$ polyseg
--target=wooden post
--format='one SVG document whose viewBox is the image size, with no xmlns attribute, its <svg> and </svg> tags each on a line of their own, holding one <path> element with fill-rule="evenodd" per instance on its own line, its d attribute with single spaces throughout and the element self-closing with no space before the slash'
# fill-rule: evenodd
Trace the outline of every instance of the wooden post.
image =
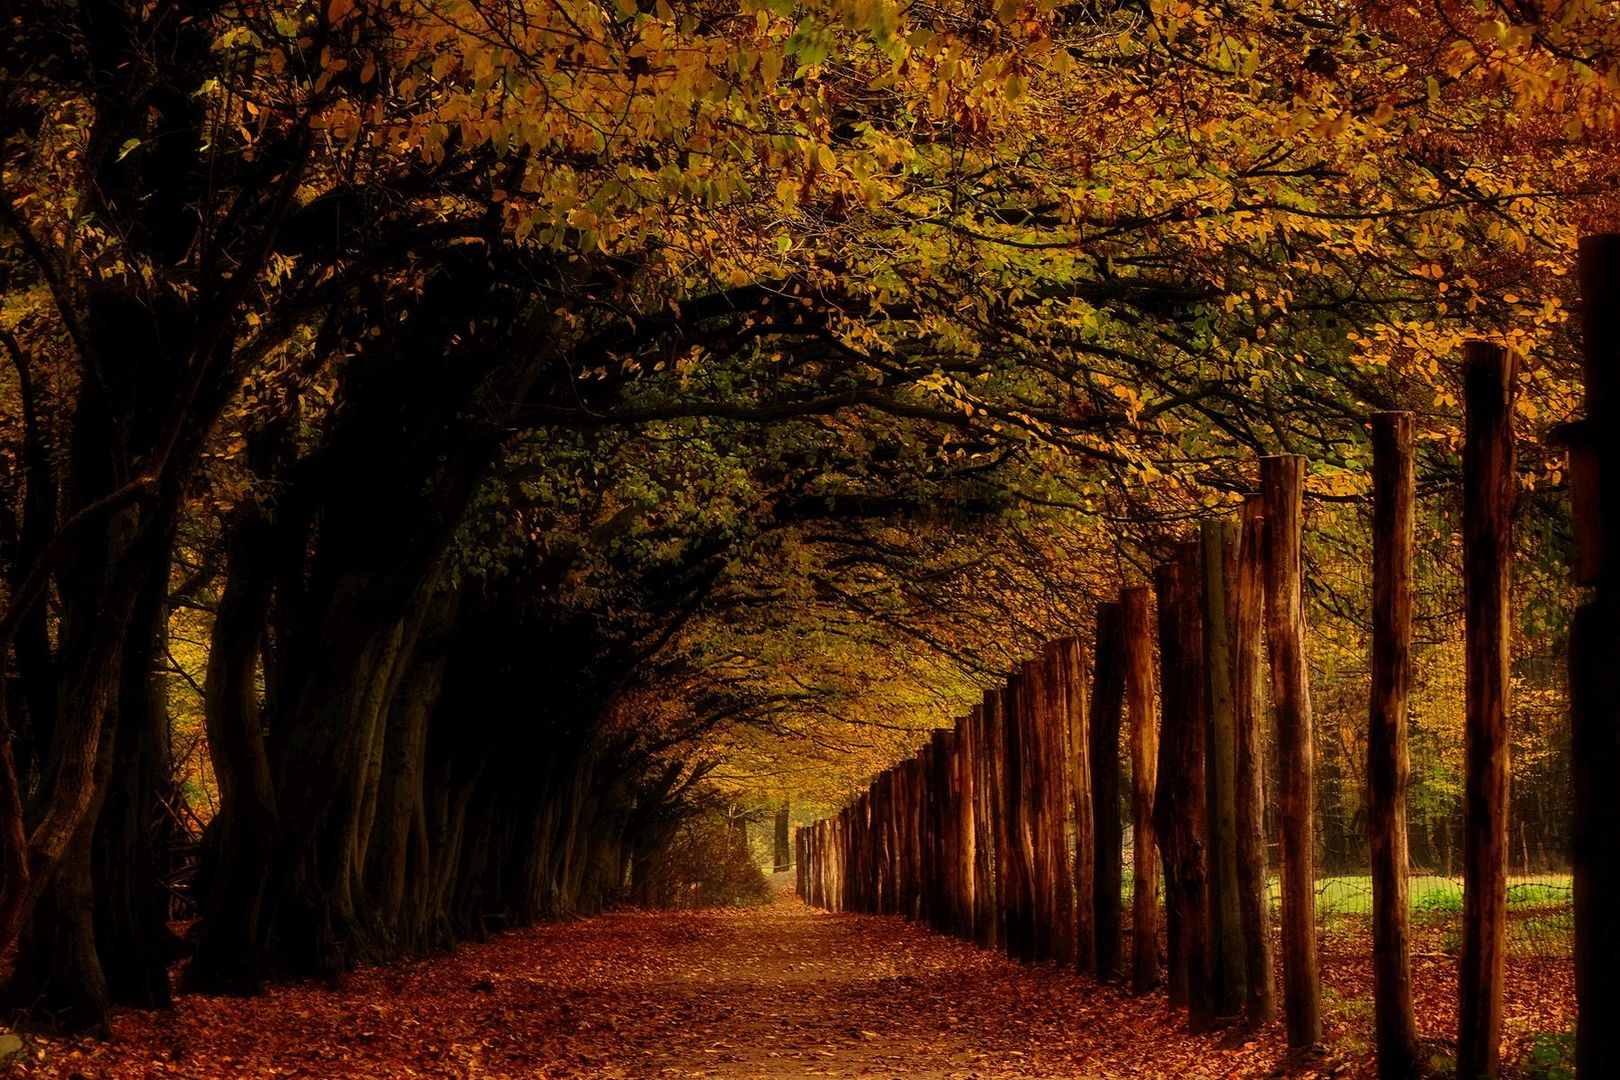
<svg viewBox="0 0 1620 1080">
<path fill-rule="evenodd" d="M 921 853 L 924 878 L 923 913 L 928 924 L 937 929 L 941 907 L 939 802 L 937 787 L 938 779 L 935 763 L 937 745 L 932 736 L 929 742 L 924 743 L 918 751 L 919 771 L 923 796 L 922 807 L 923 820 Z"/>
<path fill-rule="evenodd" d="M 1472 341 L 1465 346 L 1464 397 L 1466 417 L 1463 512 L 1466 646 L 1464 759 L 1464 921 L 1459 973 L 1459 1075 L 1468 1079 L 1499 1074 L 1505 944 L 1508 783 L 1508 727 L 1510 579 L 1516 476 L 1512 425 L 1517 365 L 1511 353 L 1497 345 Z"/>
<path fill-rule="evenodd" d="M 1231 520 L 1211 520 L 1201 523 L 1202 601 L 1202 650 L 1206 692 L 1206 775 L 1213 1004 L 1218 1017 L 1237 1017 L 1245 1001 L 1245 948 L 1240 914 L 1237 870 L 1234 621 L 1230 583 L 1236 576 L 1237 526 Z"/>
<path fill-rule="evenodd" d="M 1119 975 L 1121 953 L 1123 832 L 1121 814 L 1119 739 L 1124 690 L 1121 637 L 1121 609 L 1119 603 L 1105 603 L 1098 606 L 1090 720 L 1091 816 L 1095 840 L 1095 858 L 1092 873 L 1095 971 L 1100 979 L 1109 980 Z M 1077 837 L 1080 786 L 1076 779 Z M 1077 877 L 1076 890 L 1079 897 L 1082 882 Z"/>
<path fill-rule="evenodd" d="M 997 914 L 995 884 L 995 809 L 992 775 L 991 745 L 984 710 L 982 705 L 970 709 L 970 725 L 974 734 L 973 778 L 975 810 L 974 818 L 975 838 L 975 941 L 983 948 L 995 948 L 997 943 L 996 926 Z"/>
<path fill-rule="evenodd" d="M 976 867 L 977 863 L 974 786 L 974 735 L 971 716 L 958 720 L 953 758 L 954 774 L 954 819 L 958 832 L 956 844 L 957 855 L 956 878 L 958 895 L 955 914 L 956 934 L 969 942 L 976 940 Z"/>
<path fill-rule="evenodd" d="M 946 747 L 943 731 L 936 729 L 922 749 L 928 794 L 928 839 L 925 855 L 929 864 L 929 879 L 928 912 L 930 926 L 938 932 L 948 932 L 948 915 L 950 904 L 948 896 L 949 829 L 946 823 L 947 778 Z"/>
<path fill-rule="evenodd" d="M 995 900 L 994 936 L 997 947 L 1002 951 L 1010 953 L 1007 929 L 1009 909 L 1013 894 L 1012 882 L 1014 857 L 1010 837 L 1006 757 L 1007 737 L 1003 689 L 985 692 L 982 705 L 987 749 L 986 777 L 990 791 Z"/>
<path fill-rule="evenodd" d="M 1414 428 L 1412 413 L 1383 411 L 1372 417 L 1373 479 L 1373 591 L 1371 681 L 1367 758 L 1368 828 L 1373 894 L 1373 959 L 1378 1073 L 1382 1080 L 1413 1080 L 1418 1074 L 1418 1041 L 1410 975 L 1410 955 L 1406 794 L 1409 775 L 1407 728 L 1410 679 L 1413 531 L 1415 480 L 1413 456 Z"/>
<path fill-rule="evenodd" d="M 935 736 L 943 748 L 939 755 L 940 783 L 942 800 L 941 813 L 943 829 L 941 841 L 943 875 L 944 909 L 941 920 L 942 929 L 953 936 L 964 936 L 962 913 L 966 894 L 962 871 L 965 849 L 963 841 L 959 749 L 959 732 L 954 729 L 944 729 Z"/>
<path fill-rule="evenodd" d="M 1244 934 L 1246 1006 L 1247 1022 L 1256 1027 L 1270 1022 L 1275 1016 L 1274 981 L 1266 871 L 1267 859 L 1264 824 L 1263 743 L 1259 689 L 1264 587 L 1262 574 L 1264 534 L 1263 506 L 1259 495 L 1250 495 L 1244 500 L 1238 566 L 1234 584 L 1234 648 L 1233 652 L 1236 848 L 1240 919 Z"/>
<path fill-rule="evenodd" d="M 811 906 L 822 907 L 823 903 L 820 894 L 820 882 L 822 874 L 820 836 L 825 822 L 819 821 L 811 826 L 807 838 L 807 861 L 809 868 L 807 876 L 807 901 Z"/>
<path fill-rule="evenodd" d="M 1120 592 L 1121 666 L 1124 679 L 1125 709 L 1128 719 L 1131 740 L 1133 841 L 1132 988 L 1135 993 L 1146 993 L 1158 983 L 1158 915 L 1159 867 L 1153 827 L 1153 805 L 1157 760 L 1157 735 L 1153 705 L 1152 648 L 1148 623 L 1148 589 L 1134 586 Z"/>
<path fill-rule="evenodd" d="M 891 769 L 894 804 L 892 810 L 895 835 L 895 878 L 894 913 L 910 918 L 912 914 L 912 900 L 913 878 L 911 872 L 911 855 L 909 762 L 902 761 Z"/>
<path fill-rule="evenodd" d="M 1046 650 L 1048 677 L 1057 689 L 1054 703 L 1061 711 L 1055 718 L 1053 749 L 1060 755 L 1058 778 L 1065 803 L 1052 825 L 1058 869 L 1068 881 L 1059 883 L 1058 904 L 1060 917 L 1072 911 L 1072 917 L 1065 919 L 1068 939 L 1059 950 L 1058 960 L 1072 960 L 1078 971 L 1091 971 L 1095 963 L 1096 914 L 1093 875 L 1097 839 L 1095 827 L 1090 749 L 1090 706 L 1085 656 L 1079 640 L 1070 636 L 1055 643 Z M 1074 849 L 1063 842 L 1065 819 L 1073 815 Z"/>
<path fill-rule="evenodd" d="M 1178 741 L 1179 713 L 1184 707 L 1182 660 L 1179 649 L 1180 585 L 1177 565 L 1173 559 L 1155 568 L 1155 581 L 1158 621 L 1160 692 L 1159 696 L 1160 732 L 1153 804 L 1155 836 L 1163 867 L 1164 917 L 1166 932 L 1166 992 L 1171 1007 L 1185 1007 L 1188 999 L 1188 976 L 1183 940 L 1184 916 L 1178 859 L 1179 846 L 1172 831 L 1175 802 L 1172 773 L 1176 766 L 1172 746 Z"/>
<path fill-rule="evenodd" d="M 1024 794 L 1026 801 L 1023 825 L 1032 865 L 1032 959 L 1073 959 L 1064 949 L 1072 944 L 1072 914 L 1060 904 L 1062 881 L 1067 877 L 1067 859 L 1061 857 L 1063 828 L 1067 799 L 1057 801 L 1068 779 L 1054 768 L 1058 763 L 1052 747 L 1053 735 L 1061 733 L 1065 706 L 1062 695 L 1063 684 L 1055 666 L 1044 657 L 1022 663 L 1023 689 L 1019 713 L 1024 729 Z"/>
<path fill-rule="evenodd" d="M 784 801 L 775 811 L 774 822 L 774 851 L 773 872 L 782 873 L 791 867 L 791 851 L 789 841 L 790 828 L 788 803 Z"/>
<path fill-rule="evenodd" d="M 1578 253 L 1586 387 L 1586 432 L 1582 478 L 1572 480 L 1577 547 L 1587 555 L 1578 583 L 1596 586 L 1588 602 L 1580 607 L 1571 630 L 1570 677 L 1574 806 L 1575 981 L 1578 1007 L 1576 1065 L 1578 1080 L 1620 1076 L 1620 917 L 1620 843 L 1620 722 L 1620 233 L 1583 237 Z"/>
<path fill-rule="evenodd" d="M 1169 996 L 1172 1004 L 1188 1006 L 1190 1027 L 1195 1031 L 1207 1030 L 1215 1017 L 1210 985 L 1207 865 L 1205 861 L 1207 817 L 1205 794 L 1204 688 L 1201 667 L 1202 638 L 1199 609 L 1199 545 L 1179 544 L 1176 559 L 1158 569 L 1162 716 L 1154 823 L 1163 855 L 1166 916 L 1169 935 Z"/>
<path fill-rule="evenodd" d="M 1007 954 L 1014 959 L 1031 959 L 1034 955 L 1032 915 L 1033 896 L 1033 853 L 1027 821 L 1029 777 L 1026 773 L 1023 746 L 1023 699 L 1027 697 L 1021 676 L 1015 674 L 1009 677 L 999 705 L 1003 738 L 1003 802 L 1006 845 L 1001 849 L 1006 855 L 1001 868 L 1005 870 L 1004 917 L 1004 938 Z"/>
<path fill-rule="evenodd" d="M 893 815 L 893 768 L 879 774 L 872 785 L 873 799 L 872 839 L 877 861 L 874 884 L 873 911 L 878 914 L 887 914 L 893 911 L 895 882 L 894 870 L 895 856 L 892 831 Z"/>
<path fill-rule="evenodd" d="M 1315 921 L 1314 818 L 1315 799 L 1313 723 L 1309 690 L 1303 600 L 1303 499 L 1305 460 L 1289 455 L 1262 458 L 1260 464 L 1265 519 L 1266 621 L 1276 714 L 1280 801 L 1284 1007 L 1288 1045 L 1295 1050 L 1313 1047 L 1321 1041 L 1320 990 Z"/>
</svg>

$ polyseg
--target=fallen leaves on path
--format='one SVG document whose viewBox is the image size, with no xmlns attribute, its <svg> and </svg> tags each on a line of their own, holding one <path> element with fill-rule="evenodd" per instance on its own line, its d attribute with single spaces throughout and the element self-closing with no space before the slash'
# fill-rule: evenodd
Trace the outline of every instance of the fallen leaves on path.
<svg viewBox="0 0 1620 1080">
<path fill-rule="evenodd" d="M 40 1040 L 23 1076 L 95 1080 L 198 1078 L 670 1078 L 904 1077 L 925 1080 L 1164 1077 L 1193 1080 L 1274 1075 L 1282 1051 L 1277 1033 L 1190 1035 L 1159 993 L 1140 998 L 1049 967 L 1020 965 L 894 918 L 820 913 L 787 898 L 763 908 L 683 913 L 626 912 L 516 932 L 406 967 L 358 972 L 339 990 L 290 986 L 252 1000 L 184 996 L 171 1014 L 121 1013 L 112 1043 Z M 1317 1060 L 1297 1075 L 1370 1076 L 1370 1058 L 1356 1051 L 1351 1056 Z M 1329 965 L 1330 985 L 1345 973 Z"/>
</svg>

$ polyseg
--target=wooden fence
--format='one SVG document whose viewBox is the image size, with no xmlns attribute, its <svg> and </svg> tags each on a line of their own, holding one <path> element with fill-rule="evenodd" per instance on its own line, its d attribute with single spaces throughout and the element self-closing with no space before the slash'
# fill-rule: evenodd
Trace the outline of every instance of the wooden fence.
<svg viewBox="0 0 1620 1080">
<path fill-rule="evenodd" d="M 1244 502 L 1239 520 L 1210 520 L 1154 572 L 1157 642 L 1149 619 L 1149 588 L 1132 586 L 1098 608 L 1091 638 L 1062 637 L 1022 664 L 949 730 L 936 730 L 915 756 L 888 769 L 837 815 L 797 830 L 798 895 L 826 910 L 904 915 L 1018 959 L 1055 961 L 1145 990 L 1162 983 L 1195 1031 L 1234 1020 L 1263 1025 L 1275 1011 L 1262 819 L 1261 664 L 1268 659 L 1278 766 L 1283 1017 L 1290 1047 L 1308 1049 L 1321 1041 L 1314 853 L 1315 781 L 1302 562 L 1305 459 L 1284 455 L 1259 461 L 1260 490 Z M 1580 263 L 1587 351 L 1588 418 L 1565 426 L 1576 515 L 1577 583 L 1593 589 L 1573 628 L 1571 680 L 1576 746 L 1575 899 L 1579 1077 L 1620 1076 L 1620 768 L 1620 290 L 1620 234 L 1583 240 Z M 1497 1076 L 1500 1067 L 1507 859 L 1508 610 L 1514 499 L 1514 357 L 1496 345 L 1469 343 L 1463 359 L 1466 426 L 1463 481 L 1466 627 L 1464 906 L 1459 979 L 1458 1075 Z M 1367 778 L 1369 848 L 1372 853 L 1376 1043 L 1381 1077 L 1416 1077 L 1419 1053 L 1411 990 L 1406 807 L 1414 484 L 1412 416 L 1383 412 L 1372 417 L 1374 566 Z M 1121 726 L 1129 744 L 1134 854 L 1131 971 L 1123 972 Z M 1161 897 L 1167 947 L 1161 963 L 1157 934 Z M 1154 651 L 1160 688 L 1154 710 Z"/>
</svg>

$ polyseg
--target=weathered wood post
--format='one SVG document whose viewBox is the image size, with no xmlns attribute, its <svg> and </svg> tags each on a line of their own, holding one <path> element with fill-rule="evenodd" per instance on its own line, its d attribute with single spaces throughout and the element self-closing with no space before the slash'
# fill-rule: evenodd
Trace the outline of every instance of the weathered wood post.
<svg viewBox="0 0 1620 1080">
<path fill-rule="evenodd" d="M 1006 843 L 1001 849 L 1007 855 L 1001 867 L 1005 870 L 1004 915 L 1004 943 L 1008 955 L 1016 960 L 1034 958 L 1034 936 L 1032 910 L 1035 894 L 1033 884 L 1033 847 L 1027 819 L 1029 777 L 1026 771 L 1023 718 L 1025 691 L 1021 675 L 1009 676 L 999 702 L 1003 741 L 1002 770 L 1003 815 Z"/>
<path fill-rule="evenodd" d="M 1056 692 L 1049 699 L 1056 712 L 1052 719 L 1053 780 L 1061 798 L 1052 821 L 1055 867 L 1059 874 L 1057 899 L 1058 915 L 1068 932 L 1059 943 L 1058 960 L 1072 961 L 1080 972 L 1094 968 L 1096 927 L 1094 865 L 1097 840 L 1094 813 L 1090 745 L 1091 715 L 1085 655 L 1079 640 L 1070 636 L 1052 644 L 1046 651 L 1048 682 Z M 1065 841 L 1065 821 L 1072 815 L 1074 847 L 1071 851 Z"/>
<path fill-rule="evenodd" d="M 927 758 L 929 744 L 924 743 L 906 763 L 909 779 L 912 840 L 908 854 L 913 877 L 913 901 L 909 916 L 920 923 L 930 919 L 933 884 L 933 861 L 929 850 L 932 843 L 930 779 Z"/>
<path fill-rule="evenodd" d="M 1007 931 L 1008 911 L 1012 896 L 1013 857 L 1006 792 L 1007 777 L 1006 758 L 1007 735 L 1003 692 L 998 689 L 984 693 L 982 707 L 987 751 L 985 773 L 990 805 L 990 826 L 992 835 L 994 906 L 993 936 L 996 947 L 1003 952 L 1009 951 Z"/>
<path fill-rule="evenodd" d="M 1270 941 L 1264 803 L 1263 764 L 1265 755 L 1261 724 L 1260 663 L 1264 591 L 1263 572 L 1264 517 L 1261 496 L 1247 495 L 1243 505 L 1238 565 L 1234 585 L 1234 725 L 1236 848 L 1240 919 L 1244 933 L 1245 959 L 1246 1016 L 1249 1023 L 1257 1027 L 1273 1020 L 1275 1013 L 1273 960 Z"/>
<path fill-rule="evenodd" d="M 1100 979 L 1109 980 L 1119 975 L 1121 953 L 1123 832 L 1121 810 L 1119 738 L 1124 696 L 1124 679 L 1121 637 L 1122 612 L 1119 603 L 1105 603 L 1098 606 L 1090 715 L 1091 818 L 1094 832 L 1095 856 L 1092 874 L 1095 970 Z M 1080 785 L 1076 780 L 1077 822 Z M 1077 877 L 1077 897 L 1081 883 Z"/>
<path fill-rule="evenodd" d="M 864 793 L 861 793 L 841 813 L 845 820 L 844 847 L 845 851 L 844 910 L 861 911 L 861 881 L 864 862 L 863 839 L 860 824 L 863 814 Z"/>
<path fill-rule="evenodd" d="M 830 890 L 830 908 L 835 911 L 848 911 L 848 841 L 853 810 L 846 805 L 834 819 L 834 841 L 832 845 L 833 884 Z"/>
<path fill-rule="evenodd" d="M 928 901 L 930 926 L 937 932 L 948 932 L 948 877 L 949 857 L 948 852 L 949 830 L 946 823 L 945 750 L 940 731 L 936 729 L 923 749 L 926 780 L 928 791 L 928 820 L 929 840 L 925 853 L 929 866 L 930 895 Z"/>
<path fill-rule="evenodd" d="M 1182 662 L 1179 650 L 1180 586 L 1175 559 L 1156 566 L 1154 581 L 1157 611 L 1159 682 L 1159 738 L 1153 805 L 1155 842 L 1162 860 L 1163 906 L 1166 940 L 1166 993 L 1172 1007 L 1186 1007 L 1188 993 L 1187 970 L 1182 936 L 1184 923 L 1177 842 L 1172 830 L 1176 799 L 1170 772 L 1176 768 L 1173 750 L 1165 744 L 1178 742 L 1179 712 L 1183 709 Z"/>
<path fill-rule="evenodd" d="M 1152 646 L 1148 621 L 1148 589 L 1134 586 L 1120 593 L 1121 667 L 1124 677 L 1125 708 L 1130 732 L 1132 772 L 1133 867 L 1132 944 L 1132 990 L 1144 994 L 1158 983 L 1158 912 L 1159 870 L 1153 823 L 1153 802 L 1157 771 L 1157 734 L 1153 704 Z"/>
<path fill-rule="evenodd" d="M 1576 583 L 1596 587 L 1577 612 L 1571 631 L 1570 671 L 1574 785 L 1574 858 L 1576 995 L 1578 1004 L 1576 1067 L 1578 1080 L 1593 1080 L 1620 1075 L 1620 917 L 1620 843 L 1620 725 L 1620 232 L 1583 238 L 1578 252 L 1585 362 L 1586 416 L 1570 452 L 1577 552 Z"/>
<path fill-rule="evenodd" d="M 871 789 L 872 797 L 871 842 L 874 853 L 874 875 L 872 885 L 872 913 L 883 914 L 888 907 L 893 886 L 892 875 L 893 856 L 891 848 L 889 832 L 890 813 L 889 806 L 890 790 L 887 770 L 875 778 Z"/>
<path fill-rule="evenodd" d="M 1413 525 L 1415 493 L 1413 416 L 1407 412 L 1380 412 L 1372 417 L 1373 481 L 1373 583 L 1371 680 L 1367 755 L 1368 827 L 1373 896 L 1373 964 L 1378 1072 L 1382 1080 L 1411 1080 L 1418 1075 L 1418 1042 L 1411 983 L 1408 886 L 1407 793 L 1409 766 L 1407 738 L 1408 696 L 1411 678 Z"/>
<path fill-rule="evenodd" d="M 1034 902 L 1032 906 L 1034 934 L 1033 958 L 1072 962 L 1073 934 L 1072 891 L 1065 896 L 1065 887 L 1073 889 L 1068 857 L 1064 853 L 1064 822 L 1068 812 L 1066 763 L 1060 740 L 1066 741 L 1066 682 L 1051 649 L 1022 665 L 1025 706 L 1019 711 L 1025 726 L 1025 793 L 1027 802 L 1025 822 L 1032 854 Z"/>
<path fill-rule="evenodd" d="M 1509 751 L 1508 729 L 1510 580 L 1516 475 L 1512 424 L 1516 377 L 1516 359 L 1501 346 L 1472 341 L 1465 346 L 1464 382 L 1465 430 L 1463 513 L 1466 641 L 1465 658 L 1464 921 L 1459 973 L 1459 1075 L 1468 1079 L 1499 1074 L 1505 939 Z"/>
<path fill-rule="evenodd" d="M 895 895 L 896 913 L 912 919 L 915 909 L 914 842 L 910 760 L 898 763 L 892 770 L 894 787 L 894 816 L 896 835 L 896 859 L 895 866 L 896 884 Z"/>
<path fill-rule="evenodd" d="M 941 756 L 942 822 L 944 831 L 941 844 L 945 872 L 943 878 L 946 906 L 941 922 L 945 931 L 953 936 L 962 935 L 960 914 L 964 895 L 960 873 L 962 855 L 960 818 L 961 806 L 958 782 L 958 733 L 952 728 L 943 733 L 944 750 Z"/>
<path fill-rule="evenodd" d="M 825 902 L 822 887 L 824 878 L 823 849 L 822 841 L 827 821 L 823 820 L 812 825 L 808 839 L 809 852 L 808 901 L 813 907 L 825 908 Z"/>
<path fill-rule="evenodd" d="M 976 752 L 975 737 L 971 715 L 958 720 L 953 758 L 954 776 L 955 822 L 958 831 L 956 844 L 957 858 L 956 876 L 957 884 L 956 933 L 965 940 L 976 941 L 977 838 L 975 820 L 977 807 L 974 795 L 974 756 Z"/>
<path fill-rule="evenodd" d="M 1265 520 L 1266 620 L 1276 715 L 1280 800 L 1284 1005 L 1288 1045 L 1296 1050 L 1311 1047 L 1321 1042 L 1320 980 L 1316 945 L 1313 722 L 1309 690 L 1303 600 L 1303 498 L 1305 462 L 1301 456 L 1287 455 L 1261 458 L 1260 467 Z"/>
<path fill-rule="evenodd" d="M 785 799 L 782 804 L 776 808 L 774 818 L 774 855 L 773 870 L 777 873 L 785 872 L 791 865 L 789 804 Z"/>
<path fill-rule="evenodd" d="M 1018 732 L 1018 787 L 1010 792 L 1019 804 L 1017 841 L 1021 850 L 1026 874 L 1023 913 L 1019 919 L 1026 930 L 1022 959 L 1041 959 L 1048 955 L 1050 935 L 1047 906 L 1050 882 L 1042 850 L 1041 793 L 1044 787 L 1037 720 L 1042 689 L 1040 685 L 1040 664 L 1026 660 L 1020 666 L 1013 707 L 1009 711 L 1009 723 L 1015 724 Z"/>
<path fill-rule="evenodd" d="M 1190 1028 L 1205 1031 L 1214 1020 L 1210 981 L 1207 865 L 1205 861 L 1207 817 L 1205 790 L 1204 683 L 1201 660 L 1202 642 L 1199 593 L 1199 544 L 1178 544 L 1176 557 L 1158 571 L 1160 632 L 1161 724 L 1154 823 L 1163 855 L 1165 902 L 1169 947 L 1168 987 L 1171 1003 L 1188 1007 Z"/>
<path fill-rule="evenodd" d="M 1206 694 L 1206 775 L 1213 1004 L 1218 1017 L 1236 1017 L 1242 1012 L 1245 998 L 1245 955 L 1237 870 L 1234 621 L 1231 583 L 1236 575 L 1237 524 L 1227 519 L 1201 522 L 1202 602 L 1202 652 Z"/>
</svg>

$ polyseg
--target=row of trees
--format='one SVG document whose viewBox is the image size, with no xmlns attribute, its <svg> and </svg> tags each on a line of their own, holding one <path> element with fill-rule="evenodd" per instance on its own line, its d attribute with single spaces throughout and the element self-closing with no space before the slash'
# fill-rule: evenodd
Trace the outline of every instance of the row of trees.
<svg viewBox="0 0 1620 1080">
<path fill-rule="evenodd" d="M 112 1001 L 161 1005 L 180 952 L 189 986 L 221 992 L 413 954 L 498 927 L 592 908 L 633 891 L 713 791 L 836 794 L 1089 594 L 1164 553 L 1166 529 L 1234 488 L 1242 455 L 1311 447 L 1326 499 L 1353 496 L 1362 404 L 1423 406 L 1433 476 L 1455 471 L 1454 372 L 1438 364 L 1463 322 L 1552 349 L 1526 399 L 1564 416 L 1573 358 L 1556 347 L 1566 296 L 1555 266 L 1608 163 L 1604 52 L 1551 126 L 1526 119 L 1561 85 L 1559 49 L 1530 35 L 1457 47 L 1430 21 L 1395 12 L 1279 13 L 1271 4 L 900 8 L 865 3 L 605 5 L 436 0 L 302 0 L 296 3 L 53 0 L 7 8 L 0 44 L 0 348 L 0 952 L 20 936 L 8 998 L 59 1026 L 99 1026 Z M 191 940 L 171 936 L 172 844 L 204 820 Z M 1559 41 L 1588 40 L 1589 15 L 1560 13 Z M 1526 482 L 1548 486 L 1552 456 L 1524 463 Z"/>
</svg>

